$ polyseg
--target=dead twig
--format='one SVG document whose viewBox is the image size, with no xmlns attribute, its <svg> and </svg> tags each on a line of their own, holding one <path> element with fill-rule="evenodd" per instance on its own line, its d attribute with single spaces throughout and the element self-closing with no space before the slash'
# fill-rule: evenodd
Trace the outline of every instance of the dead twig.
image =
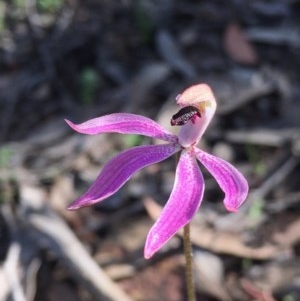
<svg viewBox="0 0 300 301">
<path fill-rule="evenodd" d="M 243 143 L 274 147 L 282 147 L 288 143 L 293 141 L 295 135 L 299 133 L 299 129 L 297 128 L 278 129 L 262 128 L 261 127 L 256 129 L 250 130 L 249 129 L 245 130 L 236 130 L 226 131 L 225 135 L 225 139 L 230 142 L 237 143 Z"/>
<path fill-rule="evenodd" d="M 10 288 L 12 296 L 14 301 L 26 301 L 25 295 L 21 284 L 20 274 L 19 267 L 19 262 L 21 250 L 20 244 L 16 243 L 18 242 L 14 242 L 10 245 L 7 257 L 4 264 L 4 269 Z"/>
<path fill-rule="evenodd" d="M 117 301 L 132 301 L 132 299 L 118 286 L 114 283 L 96 263 L 81 243 L 61 218 L 54 213 L 51 209 L 42 206 L 37 208 L 36 203 L 27 198 L 22 204 L 24 207 L 20 216 L 24 225 L 28 228 L 30 232 L 34 233 L 38 244 L 45 246 L 59 258 L 72 272 L 74 276 L 80 280 L 97 299 L 102 295 L 106 300 Z"/>
<path fill-rule="evenodd" d="M 283 163 L 280 163 L 276 170 L 269 176 L 265 180 L 260 187 L 254 189 L 250 192 L 245 204 L 241 207 L 237 213 L 233 214 L 227 215 L 219 219 L 215 224 L 216 228 L 225 229 L 229 225 L 235 225 L 246 219 L 247 213 L 252 206 L 255 201 L 260 200 L 264 200 L 268 194 L 282 182 L 294 169 L 299 163 L 299 159 L 293 156 L 288 156 Z"/>
<path fill-rule="evenodd" d="M 242 239 L 239 234 L 227 232 L 219 230 L 212 229 L 207 226 L 200 225 L 196 225 L 192 223 L 191 228 L 191 242 L 199 247 L 207 249 L 213 252 L 233 255 L 238 256 L 245 258 L 249 258 L 261 260 L 273 258 L 284 252 L 285 250 L 284 248 L 279 246 L 266 243 L 262 246 L 257 248 L 253 248 L 244 244 Z M 151 199 L 147 198 L 144 202 L 146 209 L 149 214 L 153 219 L 157 219 L 160 214 L 162 207 L 160 206 Z M 178 235 L 182 235 L 181 231 Z"/>
<path fill-rule="evenodd" d="M 221 116 L 227 115 L 232 113 L 243 107 L 250 102 L 265 96 L 277 90 L 276 89 L 275 85 L 271 82 L 264 82 L 259 86 L 254 88 L 244 89 L 240 92 L 240 94 L 236 96 L 234 100 L 223 104 L 219 107 L 217 114 Z"/>
</svg>

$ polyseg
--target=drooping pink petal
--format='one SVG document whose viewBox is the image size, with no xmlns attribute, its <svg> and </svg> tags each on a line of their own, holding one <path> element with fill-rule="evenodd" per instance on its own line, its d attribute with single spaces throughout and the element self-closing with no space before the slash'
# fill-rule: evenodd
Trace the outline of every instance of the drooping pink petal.
<svg viewBox="0 0 300 301">
<path fill-rule="evenodd" d="M 163 160 L 167 158 L 179 150 L 178 145 L 166 144 L 164 145 L 138 146 L 122 152 L 109 161 L 103 168 L 99 175 L 88 191 L 68 206 L 68 210 L 74 210 L 84 206 L 88 206 L 105 199 L 112 195 L 126 183 L 134 173 L 145 167 Z"/>
<path fill-rule="evenodd" d="M 86 134 L 93 135 L 104 133 L 113 133 L 111 132 L 126 134 L 135 134 L 147 136 L 163 140 L 170 142 L 177 142 L 177 137 L 167 131 L 156 122 L 154 120 L 138 115 L 127 113 L 115 113 L 88 120 L 80 124 L 75 124 L 68 120 L 65 120 L 71 128 L 80 133 Z"/>
<path fill-rule="evenodd" d="M 228 211 L 235 212 L 245 200 L 248 194 L 248 184 L 245 178 L 236 168 L 226 161 L 200 150 L 200 149 L 195 148 L 196 156 L 200 161 L 207 169 L 211 173 L 218 183 L 225 194 L 224 205 Z"/>
<path fill-rule="evenodd" d="M 184 150 L 180 157 L 176 171 L 174 186 L 169 199 L 160 216 L 151 229 L 147 237 L 144 251 L 144 255 L 146 259 L 150 258 L 153 254 L 165 244 L 176 232 L 190 221 L 198 209 L 203 198 L 204 186 L 204 181 L 203 176 L 196 161 L 194 156 L 191 155 L 189 151 Z"/>
</svg>

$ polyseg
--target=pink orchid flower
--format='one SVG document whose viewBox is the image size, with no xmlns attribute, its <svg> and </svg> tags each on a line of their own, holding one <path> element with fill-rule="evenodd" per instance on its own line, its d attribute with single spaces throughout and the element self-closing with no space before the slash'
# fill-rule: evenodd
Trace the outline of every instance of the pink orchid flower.
<svg viewBox="0 0 300 301">
<path fill-rule="evenodd" d="M 92 135 L 115 132 L 125 134 L 138 134 L 166 141 L 166 144 L 158 145 L 146 145 L 134 147 L 124 151 L 110 160 L 103 168 L 101 172 L 89 190 L 69 205 L 68 209 L 73 210 L 99 202 L 109 197 L 117 191 L 131 178 L 134 173 L 147 166 L 162 161 L 176 153 L 181 152 L 176 171 L 174 186 L 168 201 L 164 207 L 160 216 L 149 232 L 145 245 L 144 255 L 147 260 L 184 226 L 191 221 L 202 202 L 205 184 L 202 173 L 198 165 L 197 160 L 201 162 L 212 175 L 225 193 L 224 204 L 228 211 L 235 212 L 246 199 L 248 192 L 248 183 L 241 173 L 229 163 L 200 149 L 196 146 L 214 115 L 216 108 L 216 102 L 210 87 L 205 84 L 199 84 L 190 87 L 176 98 L 178 104 L 181 109 L 171 120 L 171 125 L 181 125 L 179 134 L 175 135 L 167 131 L 154 121 L 148 118 L 138 115 L 126 113 L 116 113 L 89 120 L 77 125 L 67 120 L 66 121 L 71 128 L 80 133 Z"/>
</svg>

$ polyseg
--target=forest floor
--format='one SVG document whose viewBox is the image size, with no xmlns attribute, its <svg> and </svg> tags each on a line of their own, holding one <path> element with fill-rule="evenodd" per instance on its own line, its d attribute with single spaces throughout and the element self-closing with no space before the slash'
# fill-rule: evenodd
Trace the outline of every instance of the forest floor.
<svg viewBox="0 0 300 301">
<path fill-rule="evenodd" d="M 75 300 L 154 301 L 181 301 L 186 299 L 183 247 L 179 234 L 148 262 L 143 257 L 143 248 L 148 231 L 168 198 L 173 185 L 175 165 L 172 160 L 151 166 L 138 173 L 116 194 L 100 204 L 75 211 L 67 211 L 66 207 L 90 186 L 105 163 L 115 154 L 131 146 L 150 143 L 149 139 L 115 134 L 91 136 L 74 133 L 64 121 L 65 117 L 78 124 L 91 118 L 114 112 L 128 112 L 148 116 L 170 129 L 170 117 L 176 113 L 175 96 L 191 85 L 200 82 L 209 84 L 214 91 L 218 104 L 216 116 L 200 143 L 200 148 L 229 161 L 241 171 L 249 181 L 250 191 L 247 201 L 236 214 L 225 212 L 222 202 L 224 195 L 214 180 L 204 169 L 206 189 L 203 203 L 191 225 L 197 300 L 206 301 L 222 300 L 300 301 L 300 11 L 300 0 L 277 1 L 257 0 L 252 1 L 230 0 L 226 1 L 122 0 L 118 1 L 78 0 L 3 0 L 0 5 L 0 300 L 34 301 Z"/>
</svg>

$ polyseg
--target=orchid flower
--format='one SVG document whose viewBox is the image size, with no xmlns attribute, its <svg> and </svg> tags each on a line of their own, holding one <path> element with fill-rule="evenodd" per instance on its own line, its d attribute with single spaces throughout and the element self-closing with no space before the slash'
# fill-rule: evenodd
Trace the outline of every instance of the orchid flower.
<svg viewBox="0 0 300 301">
<path fill-rule="evenodd" d="M 146 145 L 129 148 L 113 158 L 105 165 L 97 178 L 88 191 L 81 196 L 68 206 L 68 210 L 73 210 L 105 200 L 121 188 L 136 172 L 145 167 L 162 161 L 180 151 L 180 156 L 177 164 L 174 185 L 170 196 L 159 217 L 148 233 L 143 254 L 147 260 L 157 251 L 184 226 L 189 223 L 197 211 L 202 201 L 205 186 L 203 176 L 198 164 L 197 159 L 211 173 L 225 194 L 224 203 L 226 209 L 231 212 L 236 212 L 239 207 L 246 199 L 248 192 L 248 183 L 242 174 L 229 163 L 200 149 L 196 146 L 201 138 L 214 115 L 216 108 L 215 98 L 209 86 L 205 84 L 199 84 L 190 87 L 181 94 L 177 96 L 176 101 L 180 108 L 179 112 L 172 117 L 171 124 L 181 126 L 179 134 L 175 135 L 166 130 L 153 120 L 139 115 L 124 113 L 116 113 L 92 119 L 80 124 L 75 124 L 70 121 L 65 120 L 71 128 L 80 133 L 91 135 L 106 133 L 138 134 L 162 140 L 167 143 L 158 145 Z"/>
</svg>

